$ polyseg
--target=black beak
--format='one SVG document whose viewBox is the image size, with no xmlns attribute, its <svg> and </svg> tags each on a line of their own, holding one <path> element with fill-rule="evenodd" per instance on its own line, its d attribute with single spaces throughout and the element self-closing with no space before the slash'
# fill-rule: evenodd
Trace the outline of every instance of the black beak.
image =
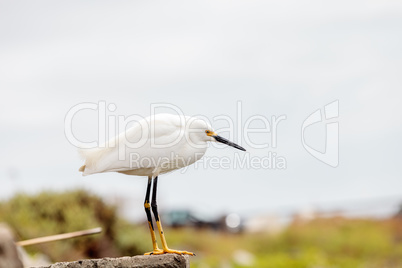
<svg viewBox="0 0 402 268">
<path fill-rule="evenodd" d="M 213 136 L 217 142 L 220 142 L 228 145 L 243 151 L 247 151 L 244 148 L 224 138 L 220 136 L 216 135 Z"/>
</svg>

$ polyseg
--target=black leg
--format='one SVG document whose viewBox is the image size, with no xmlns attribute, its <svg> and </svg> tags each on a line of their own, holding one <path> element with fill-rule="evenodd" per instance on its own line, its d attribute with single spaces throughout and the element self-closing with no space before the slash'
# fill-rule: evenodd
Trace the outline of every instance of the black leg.
<svg viewBox="0 0 402 268">
<path fill-rule="evenodd" d="M 155 252 L 156 252 L 160 251 L 158 247 L 156 237 L 154 232 L 154 228 L 152 220 L 151 210 L 151 206 L 149 202 L 149 199 L 152 181 L 152 177 L 148 177 L 148 182 L 146 194 L 144 204 L 145 210 L 147 217 L 148 222 L 152 240 L 153 246 L 153 252 L 145 253 L 148 254 L 152 254 Z"/>
<path fill-rule="evenodd" d="M 194 256 L 194 254 L 190 252 L 184 251 L 173 250 L 168 248 L 164 234 L 162 227 L 162 225 L 158 214 L 157 203 L 156 198 L 157 200 L 157 185 L 158 177 L 156 176 L 153 183 L 152 201 L 151 205 L 152 209 L 158 229 L 161 240 L 163 251 L 162 249 L 161 253 L 158 252 L 153 254 L 173 253 L 180 254 L 186 254 Z"/>
<path fill-rule="evenodd" d="M 155 219 L 157 222 L 160 221 L 158 213 L 156 197 L 157 197 L 157 185 L 158 177 L 157 175 L 154 179 L 153 185 L 152 200 L 152 204 L 151 202 L 152 209 Z"/>
<path fill-rule="evenodd" d="M 154 230 L 151 213 L 150 209 L 150 205 L 149 200 L 151 187 L 152 181 L 152 177 L 149 177 L 148 180 L 148 182 L 146 194 L 144 204 L 145 210 L 147 217 L 147 219 L 152 229 L 153 230 Z"/>
</svg>

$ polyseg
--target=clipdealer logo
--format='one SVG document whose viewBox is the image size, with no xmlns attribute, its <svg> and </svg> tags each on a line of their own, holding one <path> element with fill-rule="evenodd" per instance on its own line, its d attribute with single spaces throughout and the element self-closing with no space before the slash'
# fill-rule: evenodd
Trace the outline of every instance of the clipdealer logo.
<svg viewBox="0 0 402 268">
<path fill-rule="evenodd" d="M 234 141 L 240 145 L 247 147 L 248 152 L 241 154 L 236 152 L 228 156 L 200 156 L 193 166 L 197 168 L 216 168 L 223 169 L 227 168 L 252 169 L 274 169 L 282 170 L 287 169 L 287 159 L 277 151 L 278 143 L 278 128 L 281 122 L 287 119 L 287 115 L 271 116 L 270 118 L 260 114 L 253 115 L 246 118 L 243 114 L 242 102 L 238 100 L 235 116 L 220 114 L 210 118 L 203 115 L 193 115 L 196 117 L 205 120 L 212 126 L 217 125 L 222 127 L 214 129 L 216 132 Z M 119 135 L 119 139 L 123 138 L 124 142 L 119 142 L 114 137 L 119 133 L 124 133 L 133 124 L 144 121 L 142 115 L 134 114 L 127 116 L 116 114 L 117 105 L 103 101 L 96 103 L 80 103 L 72 107 L 67 113 L 65 119 L 65 136 L 70 143 L 79 149 L 104 148 L 117 148 L 119 161 L 128 161 L 132 164 L 141 161 L 141 167 L 147 162 L 149 166 L 162 165 L 173 165 L 183 166 L 183 163 L 189 163 L 193 159 L 184 159 L 177 155 L 173 155 L 167 159 L 148 159 L 135 153 L 135 148 L 140 148 L 143 144 L 130 141 L 130 137 Z M 339 163 L 339 101 L 337 100 L 324 106 L 324 110 L 318 109 L 306 118 L 302 124 L 301 131 L 301 144 L 307 152 L 320 161 L 332 167 L 337 167 Z M 83 110 L 96 112 L 98 123 L 98 136 L 95 140 L 87 141 L 79 140 L 73 129 L 73 121 L 78 119 L 80 114 Z M 325 151 L 321 152 L 306 143 L 305 131 L 311 124 L 326 123 Z M 169 103 L 152 103 L 149 112 L 151 116 L 162 112 L 180 115 L 185 115 L 179 107 Z M 153 144 L 151 136 L 151 146 L 164 146 L 168 148 L 171 144 Z M 210 146 L 223 149 L 223 146 L 212 142 Z M 184 173 L 188 169 L 187 165 L 183 170 Z M 130 154 L 126 151 L 131 149 Z"/>
</svg>

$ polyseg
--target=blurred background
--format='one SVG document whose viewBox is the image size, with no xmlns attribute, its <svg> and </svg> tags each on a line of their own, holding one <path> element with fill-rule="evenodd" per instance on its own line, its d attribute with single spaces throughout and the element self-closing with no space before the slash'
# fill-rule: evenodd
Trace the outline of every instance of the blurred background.
<svg viewBox="0 0 402 268">
<path fill-rule="evenodd" d="M 249 117 L 258 115 L 268 118 L 286 116 L 278 125 L 276 147 L 272 143 L 272 133 L 254 133 L 251 138 L 254 144 L 271 143 L 268 148 L 259 149 L 249 145 L 244 136 L 227 132 L 222 134 L 247 148 L 250 157 L 263 157 L 272 152 L 286 161 L 284 168 L 231 167 L 226 169 L 200 165 L 162 176 L 159 182 L 158 202 L 170 247 L 194 251 L 198 254 L 192 260 L 193 267 L 402 267 L 401 219 L 402 185 L 398 153 L 402 148 L 401 66 L 402 62 L 402 4 L 397 1 L 340 1 L 329 3 L 318 1 L 215 1 L 198 2 L 170 1 L 137 2 L 126 1 L 1 1 L 0 6 L 0 203 L 0 221 L 8 224 L 19 240 L 102 226 L 104 231 L 102 235 L 27 247 L 30 256 L 41 256 L 49 262 L 75 260 L 79 258 L 141 254 L 152 249 L 143 207 L 147 179 L 112 173 L 82 177 L 78 170 L 82 163 L 76 148 L 65 136 L 65 117 L 79 103 L 113 104 L 116 109 L 106 110 L 108 116 L 150 115 L 152 104 L 165 103 L 179 108 L 187 115 L 200 115 L 209 118 L 216 130 L 228 127 L 224 121 L 214 120 L 217 116 L 227 116 L 242 128 Z M 301 141 L 302 123 L 315 111 L 335 101 L 339 103 L 339 166 L 332 167 L 316 159 L 305 150 Z M 86 110 L 74 115 L 71 127 L 76 139 L 87 142 L 99 140 L 98 110 Z M 326 122 L 313 124 L 305 133 L 306 143 L 320 152 L 325 152 Z M 211 147 L 205 157 L 220 156 L 235 160 L 234 149 Z M 251 126 L 261 129 L 263 123 L 256 121 Z"/>
</svg>

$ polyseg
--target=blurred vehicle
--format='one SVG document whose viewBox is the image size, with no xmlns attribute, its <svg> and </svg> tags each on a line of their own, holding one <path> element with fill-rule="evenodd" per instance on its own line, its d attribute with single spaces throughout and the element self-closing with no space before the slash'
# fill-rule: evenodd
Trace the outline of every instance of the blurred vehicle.
<svg viewBox="0 0 402 268">
<path fill-rule="evenodd" d="M 234 233 L 240 233 L 243 229 L 243 221 L 238 214 L 233 213 L 226 215 L 217 216 L 213 216 L 201 213 L 197 213 L 189 210 L 172 210 L 164 214 L 164 224 L 173 228 L 190 227 L 206 229 L 211 229 L 217 231 L 222 231 Z"/>
</svg>

